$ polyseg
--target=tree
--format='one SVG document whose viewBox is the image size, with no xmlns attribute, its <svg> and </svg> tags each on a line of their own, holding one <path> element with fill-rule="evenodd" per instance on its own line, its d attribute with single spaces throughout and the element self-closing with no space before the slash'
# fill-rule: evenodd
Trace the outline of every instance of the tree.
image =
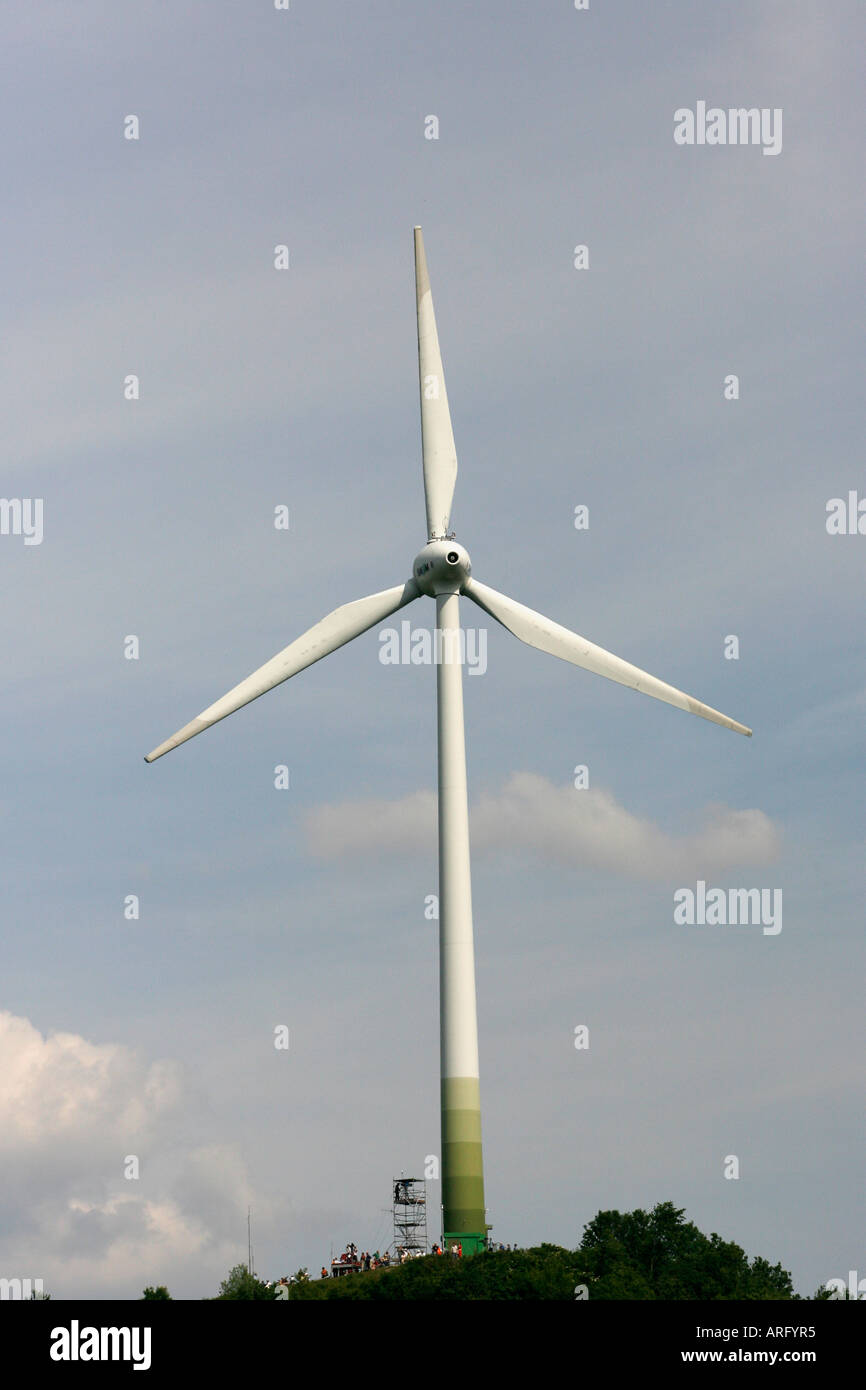
<svg viewBox="0 0 866 1390">
<path fill-rule="evenodd" d="M 138 1301 L 149 1301 L 164 1300 L 173 1301 L 171 1296 L 166 1286 L 147 1286 L 143 1291 L 142 1299 Z"/>
<path fill-rule="evenodd" d="M 275 1296 L 274 1290 L 250 1272 L 245 1265 L 239 1264 L 231 1269 L 227 1277 L 220 1285 L 220 1292 L 217 1298 L 221 1300 L 246 1300 L 273 1301 Z"/>
<path fill-rule="evenodd" d="M 592 1298 L 611 1299 L 629 1297 L 665 1300 L 790 1299 L 794 1297 L 790 1275 L 777 1264 L 773 1266 L 759 1256 L 750 1261 L 739 1245 L 724 1241 L 716 1233 L 706 1236 L 684 1218 L 686 1213 L 669 1202 L 659 1203 L 650 1213 L 639 1209 L 625 1215 L 614 1210 L 601 1212 L 586 1226 L 580 1248 Z"/>
</svg>

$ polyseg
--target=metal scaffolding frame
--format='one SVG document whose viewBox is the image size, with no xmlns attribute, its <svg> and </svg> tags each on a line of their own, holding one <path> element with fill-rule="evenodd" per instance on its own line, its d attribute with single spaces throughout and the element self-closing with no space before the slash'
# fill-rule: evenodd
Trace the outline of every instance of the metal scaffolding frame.
<svg viewBox="0 0 866 1390">
<path fill-rule="evenodd" d="M 411 1257 L 428 1252 L 427 1235 L 427 1204 L 425 1180 L 402 1176 L 392 1179 L 392 1196 L 394 1240 L 393 1249 L 398 1260 L 405 1251 Z"/>
</svg>

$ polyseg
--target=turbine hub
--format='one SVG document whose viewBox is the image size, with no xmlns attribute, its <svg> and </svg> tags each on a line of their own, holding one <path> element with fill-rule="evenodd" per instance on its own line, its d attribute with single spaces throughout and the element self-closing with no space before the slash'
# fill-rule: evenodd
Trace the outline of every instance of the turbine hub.
<svg viewBox="0 0 866 1390">
<path fill-rule="evenodd" d="M 431 540 L 417 556 L 413 564 L 413 576 L 421 592 L 430 596 L 457 593 L 471 572 L 470 558 L 465 548 L 454 540 L 448 538 Z"/>
</svg>

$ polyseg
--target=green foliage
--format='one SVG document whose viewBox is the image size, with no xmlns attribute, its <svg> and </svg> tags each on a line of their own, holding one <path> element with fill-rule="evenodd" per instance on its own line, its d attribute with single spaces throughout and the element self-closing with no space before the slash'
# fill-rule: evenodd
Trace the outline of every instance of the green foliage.
<svg viewBox="0 0 866 1390">
<path fill-rule="evenodd" d="M 561 1299 L 574 1297 L 570 1263 L 574 1259 L 568 1252 L 552 1246 L 537 1250 L 520 1252 L 489 1252 L 457 1259 L 447 1256 L 429 1256 L 390 1268 L 307 1282 L 291 1286 L 290 1299 L 302 1299 L 447 1300 L 477 1301 L 494 1299 L 499 1300 Z"/>
<path fill-rule="evenodd" d="M 648 1212 L 601 1211 L 586 1227 L 579 1249 L 571 1251 L 549 1244 L 521 1251 L 492 1251 L 457 1259 L 447 1256 L 429 1256 L 400 1266 L 292 1285 L 291 1299 L 408 1300 L 575 1300 L 577 1286 L 586 1284 L 589 1300 L 788 1300 L 795 1298 L 789 1273 L 758 1256 L 751 1261 L 740 1247 L 715 1235 L 705 1236 L 669 1201 Z"/>
<path fill-rule="evenodd" d="M 164 1300 L 173 1301 L 171 1296 L 166 1286 L 147 1286 L 143 1291 L 142 1300 L 138 1301 L 153 1301 Z"/>
<path fill-rule="evenodd" d="M 638 1210 L 624 1214 L 614 1211 L 601 1212 L 586 1226 L 580 1249 L 590 1298 L 615 1299 L 630 1297 L 664 1300 L 791 1300 L 794 1296 L 790 1275 L 778 1265 L 772 1266 L 760 1256 L 751 1261 L 736 1243 L 723 1241 L 715 1232 L 707 1237 L 670 1202 L 663 1202 L 649 1212 Z"/>
<path fill-rule="evenodd" d="M 232 1268 L 227 1277 L 220 1285 L 220 1292 L 217 1296 L 217 1300 L 242 1300 L 273 1301 L 275 1297 L 274 1289 L 269 1287 L 255 1276 L 250 1273 L 246 1266 L 241 1264 Z"/>
</svg>

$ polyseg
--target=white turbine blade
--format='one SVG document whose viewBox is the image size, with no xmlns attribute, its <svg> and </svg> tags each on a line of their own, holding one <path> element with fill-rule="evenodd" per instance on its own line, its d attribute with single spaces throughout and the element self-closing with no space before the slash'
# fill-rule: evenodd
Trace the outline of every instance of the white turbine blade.
<svg viewBox="0 0 866 1390">
<path fill-rule="evenodd" d="M 445 536 L 449 528 L 451 507 L 457 473 L 457 460 L 421 227 L 415 226 L 414 233 L 420 396 L 423 465 L 427 518 L 428 538 Z"/>
<path fill-rule="evenodd" d="M 470 578 L 463 585 L 462 592 L 521 640 L 536 648 L 744 735 L 751 736 L 751 729 L 616 656 L 497 591 Z"/>
<path fill-rule="evenodd" d="M 146 756 L 145 760 L 150 763 L 358 636 L 416 598 L 420 592 L 414 580 L 410 579 L 407 583 L 340 606 L 328 615 Z"/>
</svg>

